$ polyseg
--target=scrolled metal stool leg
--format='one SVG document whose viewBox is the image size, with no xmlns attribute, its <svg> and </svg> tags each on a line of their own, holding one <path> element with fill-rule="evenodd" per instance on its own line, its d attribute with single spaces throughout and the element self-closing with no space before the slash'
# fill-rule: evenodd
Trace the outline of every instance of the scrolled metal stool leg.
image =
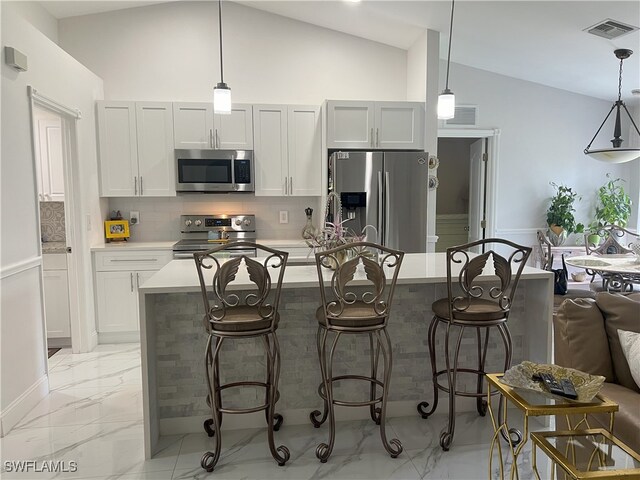
<svg viewBox="0 0 640 480">
<path fill-rule="evenodd" d="M 271 384 L 273 372 L 277 367 L 279 373 L 279 363 L 280 359 L 279 352 L 276 357 L 275 341 L 273 345 L 269 340 L 268 334 L 265 338 L 267 347 L 274 357 L 275 361 L 273 369 L 267 361 L 267 384 Z M 275 413 L 271 419 L 269 416 L 267 408 L 265 411 L 265 416 L 267 423 L 272 422 L 274 423 L 273 427 L 275 432 L 279 430 L 284 420 L 282 414 Z M 265 404 L 269 402 L 269 392 L 267 388 L 265 395 Z M 277 387 L 278 383 L 276 381 L 276 403 L 278 396 Z"/>
<path fill-rule="evenodd" d="M 216 368 L 212 369 L 214 379 L 211 378 L 211 371 L 207 362 L 207 382 L 211 401 L 211 405 L 215 446 L 214 451 L 208 451 L 204 453 L 201 459 L 201 467 L 208 472 L 212 472 L 220 457 L 221 448 L 220 427 L 220 418 L 218 397 L 212 389 L 214 385 L 219 384 L 219 379 L 217 378 L 218 372 Z M 212 357 L 212 362 L 214 366 L 217 361 L 223 339 L 219 338 L 216 343 Z M 211 345 L 211 335 L 208 340 L 207 346 L 206 363 L 210 353 Z"/>
<path fill-rule="evenodd" d="M 372 380 L 377 380 L 377 371 L 380 348 L 380 344 L 376 340 L 375 350 L 374 352 L 373 332 L 369 332 L 369 336 L 371 360 L 371 376 Z M 380 425 L 381 419 L 381 408 L 376 406 L 374 403 L 369 406 L 371 419 L 378 425 Z M 372 401 L 376 398 L 377 388 L 377 384 L 372 381 L 370 387 L 370 400 Z"/>
<path fill-rule="evenodd" d="M 454 356 L 454 363 L 451 369 L 449 353 L 449 340 L 451 323 L 448 323 L 445 339 L 445 358 L 447 365 L 447 375 L 449 383 L 449 409 L 447 430 L 441 433 L 440 440 L 440 445 L 444 451 L 449 451 L 455 431 L 456 399 L 457 372 L 459 353 L 462 339 L 465 328 L 461 326 L 458 336 Z"/>
<path fill-rule="evenodd" d="M 275 406 L 277 395 L 277 388 L 279 376 L 279 346 L 276 334 L 273 332 L 273 343 L 274 349 L 272 353 L 267 335 L 262 336 L 267 356 L 267 368 L 269 371 L 269 377 L 272 381 L 267 384 L 267 391 L 269 396 L 267 404 L 268 441 L 270 450 L 273 457 L 279 466 L 284 466 L 290 457 L 290 453 L 287 447 L 283 445 L 276 447 L 274 437 L 275 426 L 272 420 L 275 416 Z"/>
<path fill-rule="evenodd" d="M 438 398 L 439 392 L 436 373 L 437 371 L 435 344 L 437 326 L 440 322 L 436 316 L 433 316 L 428 332 L 428 345 L 432 370 L 433 394 L 434 395 L 433 404 L 429 411 L 425 410 L 429 407 L 429 403 L 425 401 L 421 402 L 417 405 L 417 410 L 424 420 L 434 413 L 438 405 Z"/>
<path fill-rule="evenodd" d="M 381 410 L 380 417 L 380 433 L 383 445 L 392 458 L 395 458 L 402 453 L 403 449 L 401 442 L 397 438 L 393 438 L 388 442 L 385 431 L 386 423 L 386 411 L 388 396 L 388 390 L 391 378 L 392 362 L 392 348 L 390 339 L 386 327 L 381 330 L 385 334 L 381 335 L 380 330 L 376 330 L 375 334 L 382 351 L 384 366 L 384 375 Z"/>
<path fill-rule="evenodd" d="M 325 364 L 322 351 L 322 343 L 328 334 L 327 330 L 319 326 L 316 337 L 317 343 L 318 356 L 321 372 L 322 381 L 324 385 L 326 375 Z M 316 409 L 310 413 L 310 420 L 315 428 L 319 428 L 327 419 L 329 409 L 326 397 L 323 401 L 323 413 Z M 317 417 L 321 417 L 319 421 Z"/>
<path fill-rule="evenodd" d="M 479 326 L 477 329 L 478 355 L 478 371 L 481 372 L 477 377 L 477 392 L 478 396 L 476 399 L 476 407 L 479 415 L 483 417 L 486 416 L 487 408 L 487 402 L 484 394 L 483 396 L 484 372 L 488 347 L 489 333 L 489 327 L 485 327 L 485 342 L 481 350 L 482 338 Z"/>
<path fill-rule="evenodd" d="M 336 346 L 341 334 L 340 332 L 337 332 L 332 344 L 329 354 L 328 362 L 325 362 L 326 369 L 324 379 L 323 377 L 325 394 L 327 400 L 329 412 L 328 416 L 329 420 L 329 443 L 320 443 L 316 449 L 316 456 L 322 463 L 326 463 L 333 450 L 335 442 L 335 420 L 333 398 L 333 358 Z M 326 360 L 326 333 L 323 337 L 322 350 L 323 361 Z"/>
<path fill-rule="evenodd" d="M 502 324 L 497 326 L 503 341 L 505 348 L 505 356 L 504 371 L 507 371 L 511 367 L 512 351 L 512 341 L 510 333 L 506 324 Z M 518 429 L 512 427 L 507 430 L 502 428 L 501 435 L 506 442 L 516 447 L 524 440 L 522 432 Z M 506 408 L 504 397 L 500 395 L 498 410 L 498 420 L 501 425 L 504 423 L 504 408 Z"/>
</svg>

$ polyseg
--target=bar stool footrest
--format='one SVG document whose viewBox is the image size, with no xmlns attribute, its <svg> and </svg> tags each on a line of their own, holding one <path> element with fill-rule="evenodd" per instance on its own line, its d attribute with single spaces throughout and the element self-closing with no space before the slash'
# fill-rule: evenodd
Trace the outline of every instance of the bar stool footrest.
<svg viewBox="0 0 640 480">
<path fill-rule="evenodd" d="M 357 375 L 343 375 L 341 376 L 332 377 L 331 383 L 342 380 L 362 380 L 378 386 L 384 389 L 386 387 L 382 381 L 370 377 Z M 374 399 L 365 401 L 351 401 L 337 400 L 334 398 L 332 402 L 335 405 L 353 407 L 358 407 L 374 405 L 382 402 L 382 395 Z M 324 389 L 324 385 L 322 382 L 318 388 L 318 393 L 321 398 L 326 401 L 327 399 Z"/>
</svg>

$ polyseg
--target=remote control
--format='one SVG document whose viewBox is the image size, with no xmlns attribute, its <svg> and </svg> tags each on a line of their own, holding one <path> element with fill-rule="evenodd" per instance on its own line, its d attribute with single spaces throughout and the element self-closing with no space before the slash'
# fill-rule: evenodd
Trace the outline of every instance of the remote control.
<svg viewBox="0 0 640 480">
<path fill-rule="evenodd" d="M 553 375 L 548 373 L 540 373 L 541 380 L 549 392 L 556 395 L 564 396 L 564 391 L 561 385 L 557 381 Z"/>
<path fill-rule="evenodd" d="M 569 379 L 563 379 L 558 382 L 552 374 L 546 373 L 539 373 L 532 376 L 533 380 L 542 382 L 550 393 L 570 399 L 577 399 L 577 394 L 573 385 Z"/>
<path fill-rule="evenodd" d="M 561 379 L 560 382 L 559 382 L 563 390 L 564 394 L 565 397 L 574 400 L 578 398 L 578 396 L 573 384 L 570 379 Z"/>
</svg>

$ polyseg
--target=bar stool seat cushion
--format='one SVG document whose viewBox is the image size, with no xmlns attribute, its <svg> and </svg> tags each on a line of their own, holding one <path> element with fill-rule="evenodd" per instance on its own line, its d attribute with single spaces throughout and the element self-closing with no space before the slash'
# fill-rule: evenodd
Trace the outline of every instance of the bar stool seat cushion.
<svg viewBox="0 0 640 480">
<path fill-rule="evenodd" d="M 505 318 L 506 312 L 494 301 L 479 298 L 475 299 L 470 299 L 469 307 L 464 311 L 453 311 L 454 320 L 486 321 L 497 320 Z M 449 320 L 449 301 L 447 297 L 436 301 L 432 305 L 432 310 L 437 317 L 447 320 Z"/>
<path fill-rule="evenodd" d="M 264 329 L 269 328 L 271 324 L 271 317 L 263 318 L 258 312 L 257 307 L 243 306 L 230 307 L 226 308 L 224 317 L 217 323 L 213 324 L 214 331 L 235 332 L 245 332 L 258 331 Z M 275 327 L 279 321 L 279 314 L 275 313 Z"/>
<path fill-rule="evenodd" d="M 362 327 L 370 327 L 380 325 L 384 323 L 385 317 L 376 313 L 372 304 L 367 304 L 362 301 L 357 301 L 352 304 L 345 304 L 343 312 L 340 316 L 330 317 L 330 322 L 332 326 L 355 328 Z M 327 327 L 327 320 L 325 314 L 325 308 L 322 306 L 316 310 L 316 318 L 320 325 Z"/>
</svg>

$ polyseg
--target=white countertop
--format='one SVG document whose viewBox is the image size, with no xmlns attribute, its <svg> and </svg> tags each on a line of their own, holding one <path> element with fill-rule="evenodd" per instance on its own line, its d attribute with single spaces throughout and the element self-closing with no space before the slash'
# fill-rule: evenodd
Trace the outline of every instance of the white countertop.
<svg viewBox="0 0 640 480">
<path fill-rule="evenodd" d="M 92 246 L 91 249 L 92 252 L 98 251 L 117 250 L 171 250 L 176 241 L 172 240 L 170 241 L 144 242 L 129 241 L 125 242 L 115 242 Z"/>
<path fill-rule="evenodd" d="M 300 238 L 301 239 L 258 239 L 257 242 L 258 243 L 271 248 L 309 248 L 304 240 Z"/>
<path fill-rule="evenodd" d="M 195 264 L 192 259 L 177 259 L 170 262 L 140 287 L 141 293 L 200 292 L 200 286 Z M 446 281 L 446 253 L 428 253 L 426 254 L 406 254 L 398 278 L 398 284 L 442 283 Z M 318 287 L 317 269 L 315 265 L 287 265 L 282 288 L 295 288 Z M 526 266 L 523 272 L 522 279 L 553 279 L 553 273 L 536 268 Z M 253 284 L 249 280 L 245 269 L 241 268 L 231 288 L 237 290 L 253 288 Z M 359 268 L 352 285 L 368 285 L 363 272 Z M 205 280 L 207 285 L 211 285 L 213 272 L 205 271 Z M 326 279 L 330 278 L 331 272 L 326 270 Z M 484 275 L 490 279 L 490 274 Z"/>
</svg>

